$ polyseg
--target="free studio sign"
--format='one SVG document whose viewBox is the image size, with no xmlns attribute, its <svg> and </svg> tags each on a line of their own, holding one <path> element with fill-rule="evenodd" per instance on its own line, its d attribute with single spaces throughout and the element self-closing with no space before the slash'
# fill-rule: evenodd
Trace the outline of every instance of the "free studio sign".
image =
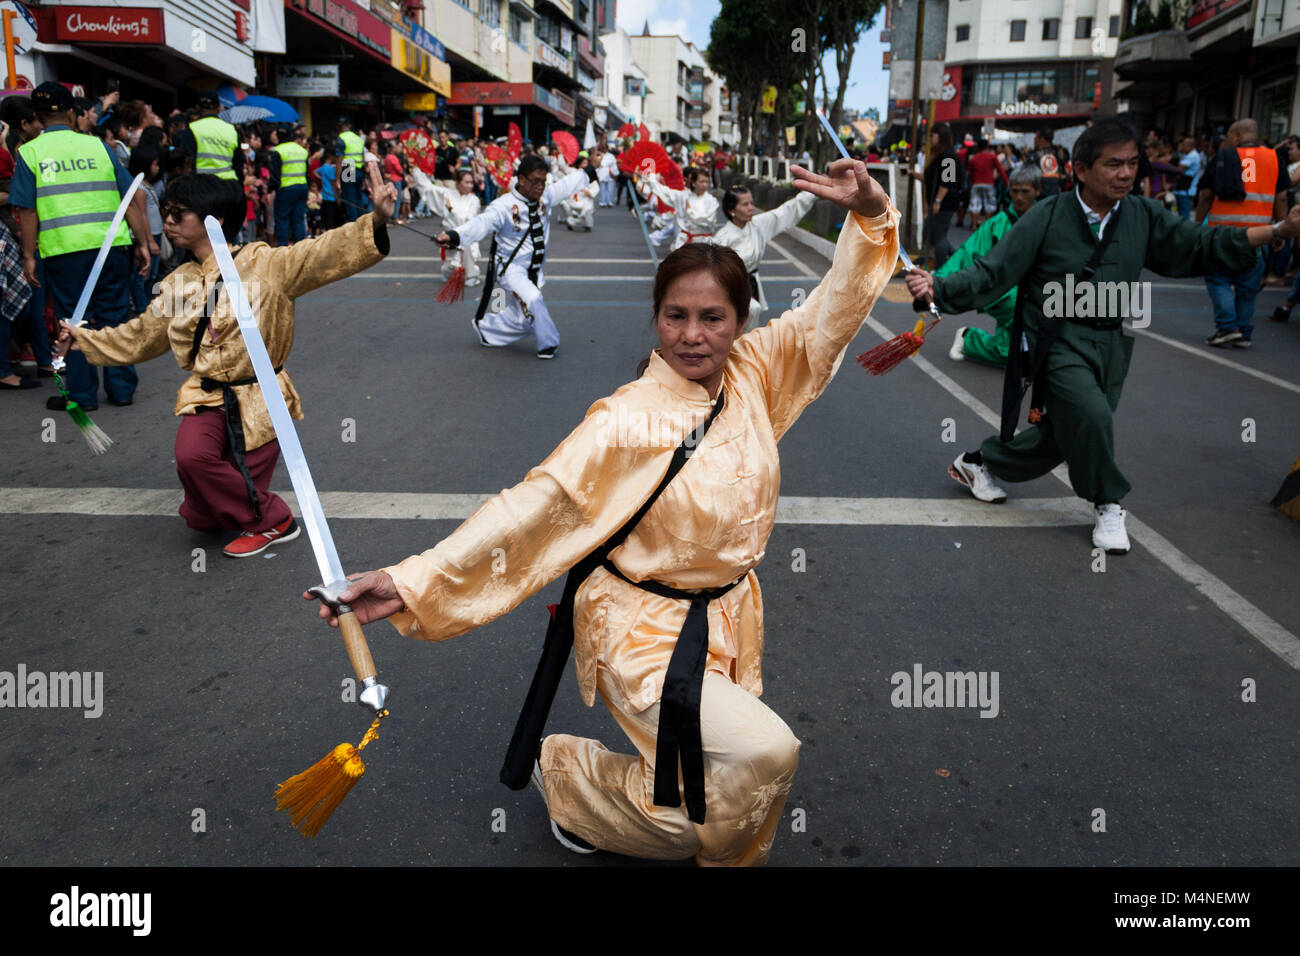
<svg viewBox="0 0 1300 956">
<path fill-rule="evenodd" d="M 1013 116 L 1046 115 L 1055 115 L 1058 111 L 1058 103 L 1042 104 L 1029 101 L 1020 101 L 1013 103 L 1001 102 L 994 115 Z"/>
<path fill-rule="evenodd" d="M 276 80 L 276 91 L 283 96 L 337 96 L 339 92 L 338 64 L 300 65 L 281 64 L 277 67 Z"/>
</svg>

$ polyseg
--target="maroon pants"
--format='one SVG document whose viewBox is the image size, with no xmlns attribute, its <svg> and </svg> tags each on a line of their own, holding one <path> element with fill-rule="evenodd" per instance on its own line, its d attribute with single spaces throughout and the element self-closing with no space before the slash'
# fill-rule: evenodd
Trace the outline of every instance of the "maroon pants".
<svg viewBox="0 0 1300 956">
<path fill-rule="evenodd" d="M 182 416 L 174 447 L 177 471 L 186 495 L 178 511 L 192 529 L 202 531 L 231 530 L 261 532 L 281 523 L 292 514 L 286 503 L 268 490 L 279 453 L 278 441 L 274 440 L 245 454 L 245 463 L 258 493 L 262 518 L 258 519 L 249 498 L 246 484 L 232 456 L 223 413 L 219 408 Z"/>
</svg>

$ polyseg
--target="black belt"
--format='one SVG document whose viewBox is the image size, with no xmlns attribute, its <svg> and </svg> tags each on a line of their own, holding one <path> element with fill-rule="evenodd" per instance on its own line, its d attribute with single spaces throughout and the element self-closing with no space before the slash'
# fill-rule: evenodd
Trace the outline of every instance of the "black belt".
<svg viewBox="0 0 1300 956">
<path fill-rule="evenodd" d="M 235 464 L 244 480 L 249 499 L 258 520 L 262 518 L 258 493 L 247 467 L 245 457 L 246 449 L 239 403 L 233 387 L 257 384 L 258 379 L 254 376 L 244 379 L 228 382 L 206 378 L 201 378 L 200 385 L 204 392 L 221 391 L 223 396 L 223 407 L 227 434 Z M 274 370 L 277 375 L 282 371 L 283 366 L 277 366 Z"/>
<path fill-rule="evenodd" d="M 1106 323 L 1102 323 L 1080 318 L 1067 317 L 1066 321 L 1100 331 L 1112 331 L 1120 328 L 1123 324 L 1123 319 L 1121 319 Z"/>
<path fill-rule="evenodd" d="M 758 277 L 758 272 L 756 270 L 748 273 L 749 282 L 752 298 L 761 302 L 761 297 L 759 292 Z"/>
<path fill-rule="evenodd" d="M 680 807 L 681 801 L 676 782 L 676 768 L 680 757 L 689 820 L 699 825 L 705 822 L 706 806 L 700 716 L 702 684 L 707 662 L 708 634 L 707 606 L 710 601 L 725 595 L 745 577 L 719 588 L 695 592 L 677 589 L 652 580 L 637 582 L 624 575 L 607 557 L 601 565 L 618 578 L 643 590 L 664 597 L 690 601 L 690 607 L 670 659 L 661 694 L 655 765 L 654 806 Z"/>
</svg>

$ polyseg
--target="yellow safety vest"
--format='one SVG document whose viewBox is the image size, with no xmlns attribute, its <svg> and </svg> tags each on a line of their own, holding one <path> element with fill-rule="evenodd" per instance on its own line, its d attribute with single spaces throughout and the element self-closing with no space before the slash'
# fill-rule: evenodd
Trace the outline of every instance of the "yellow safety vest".
<svg viewBox="0 0 1300 956">
<path fill-rule="evenodd" d="M 99 248 L 122 198 L 112 162 L 104 143 L 96 138 L 65 129 L 46 131 L 17 150 L 36 178 L 36 212 L 39 220 L 38 249 L 43 257 Z M 122 221 L 113 240 L 113 246 L 131 245 L 131 238 L 126 223 Z"/>
<path fill-rule="evenodd" d="M 211 115 L 195 121 L 189 127 L 195 137 L 197 148 L 195 172 L 214 175 L 224 179 L 233 180 L 237 179 L 232 163 L 232 157 L 239 145 L 238 132 L 232 124 Z"/>
<path fill-rule="evenodd" d="M 358 177 L 359 177 L 364 166 L 364 141 L 362 137 L 350 129 L 341 133 L 339 137 L 344 145 L 343 159 L 345 163 L 351 163 Z"/>
<path fill-rule="evenodd" d="M 308 155 L 307 150 L 295 142 L 281 143 L 273 148 L 275 152 L 279 154 L 281 162 L 280 183 L 281 188 L 300 185 L 306 185 L 307 179 L 306 174 Z"/>
<path fill-rule="evenodd" d="M 1270 224 L 1273 220 L 1275 190 L 1278 179 L 1277 153 L 1269 147 L 1258 146 L 1254 147 L 1240 147 L 1236 150 L 1241 159 L 1245 197 L 1238 201 L 1225 201 L 1216 197 L 1212 204 L 1207 223 L 1212 226 L 1231 226 L 1241 228 Z"/>
</svg>

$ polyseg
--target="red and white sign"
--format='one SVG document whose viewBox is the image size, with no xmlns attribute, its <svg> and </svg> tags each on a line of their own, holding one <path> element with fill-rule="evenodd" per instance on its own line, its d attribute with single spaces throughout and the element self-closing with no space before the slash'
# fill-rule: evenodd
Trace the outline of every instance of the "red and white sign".
<svg viewBox="0 0 1300 956">
<path fill-rule="evenodd" d="M 963 77 L 961 65 L 946 66 L 939 94 L 935 101 L 934 118 L 935 122 L 945 122 L 957 119 L 960 115 L 960 108 L 961 92 Z"/>
<path fill-rule="evenodd" d="M 55 40 L 63 42 L 92 43 L 129 43 L 161 45 L 165 43 L 163 13 L 159 8 L 92 7 L 79 6 L 60 6 L 52 10 L 55 27 Z"/>
</svg>

